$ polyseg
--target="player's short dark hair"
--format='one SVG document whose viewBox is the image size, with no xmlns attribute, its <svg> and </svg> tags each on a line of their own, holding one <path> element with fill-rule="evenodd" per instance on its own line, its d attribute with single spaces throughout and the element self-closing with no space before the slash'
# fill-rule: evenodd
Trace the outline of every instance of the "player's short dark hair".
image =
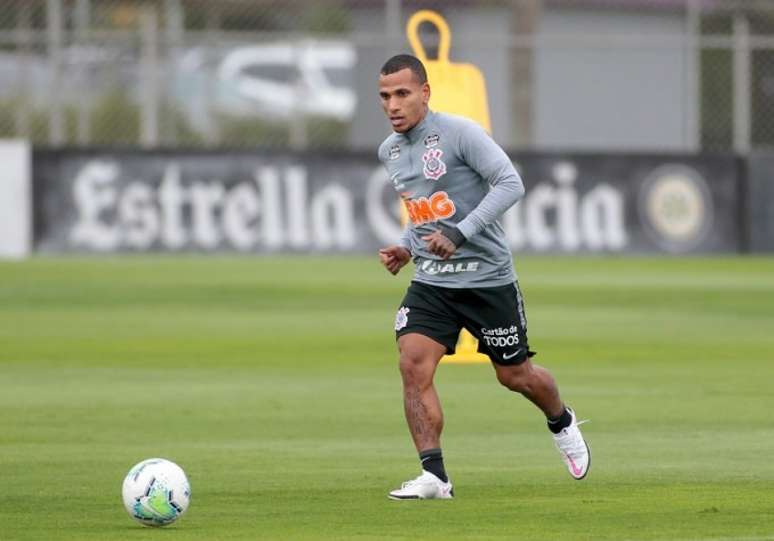
<svg viewBox="0 0 774 541">
<path fill-rule="evenodd" d="M 380 71 L 381 75 L 389 75 L 408 68 L 414 75 L 420 84 L 423 84 L 427 82 L 427 74 L 424 66 L 420 60 L 414 56 L 406 54 L 400 54 L 392 57 L 385 62 Z"/>
</svg>

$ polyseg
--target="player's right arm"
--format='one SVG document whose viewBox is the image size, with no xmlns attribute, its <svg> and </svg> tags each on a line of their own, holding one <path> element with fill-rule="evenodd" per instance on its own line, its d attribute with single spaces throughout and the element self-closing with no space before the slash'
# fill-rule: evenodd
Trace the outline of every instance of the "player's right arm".
<svg viewBox="0 0 774 541">
<path fill-rule="evenodd" d="M 391 274 L 395 275 L 411 260 L 411 244 L 410 223 L 405 228 L 397 245 L 393 245 L 379 250 L 378 255 L 382 264 Z M 387 150 L 390 145 L 390 137 L 380 145 L 378 152 L 378 158 L 386 168 L 388 158 Z"/>
</svg>

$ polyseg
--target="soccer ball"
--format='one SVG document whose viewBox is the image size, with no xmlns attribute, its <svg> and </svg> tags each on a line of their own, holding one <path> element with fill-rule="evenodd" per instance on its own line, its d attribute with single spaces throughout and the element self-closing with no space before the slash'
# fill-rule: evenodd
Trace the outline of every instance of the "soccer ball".
<svg viewBox="0 0 774 541">
<path fill-rule="evenodd" d="M 189 505 L 191 492 L 189 482 L 184 472 L 177 464 L 162 458 L 150 458 L 139 463 L 132 467 L 123 481 L 122 494 L 124 505 L 130 516 L 142 524 L 155 527 L 168 525 L 176 520 L 185 512 Z"/>
</svg>

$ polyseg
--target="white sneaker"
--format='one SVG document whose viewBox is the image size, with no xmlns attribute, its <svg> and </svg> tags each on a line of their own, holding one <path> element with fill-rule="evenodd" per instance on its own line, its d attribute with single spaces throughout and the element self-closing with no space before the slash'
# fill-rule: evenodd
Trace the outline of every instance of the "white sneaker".
<svg viewBox="0 0 774 541">
<path fill-rule="evenodd" d="M 390 499 L 397 500 L 420 499 L 453 499 L 453 490 L 451 482 L 444 482 L 435 475 L 427 471 L 423 470 L 422 474 L 418 477 L 409 481 L 402 483 L 401 488 L 391 491 L 388 496 Z"/>
<path fill-rule="evenodd" d="M 567 467 L 570 474 L 574 479 L 579 480 L 583 479 L 587 474 L 590 466 L 591 458 L 590 451 L 578 427 L 586 421 L 577 422 L 575 413 L 572 409 L 567 408 L 572 418 L 571 424 L 567 427 L 557 434 L 553 434 L 556 446 L 560 453 Z"/>
</svg>

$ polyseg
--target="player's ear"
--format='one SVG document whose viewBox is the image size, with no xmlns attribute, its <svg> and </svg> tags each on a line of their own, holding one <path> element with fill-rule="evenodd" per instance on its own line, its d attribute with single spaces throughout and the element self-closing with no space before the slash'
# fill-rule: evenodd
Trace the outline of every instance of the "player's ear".
<svg viewBox="0 0 774 541">
<path fill-rule="evenodd" d="M 430 86 L 428 82 L 424 82 L 422 86 L 422 90 L 423 102 L 424 105 L 427 105 L 431 96 L 431 91 Z"/>
</svg>

